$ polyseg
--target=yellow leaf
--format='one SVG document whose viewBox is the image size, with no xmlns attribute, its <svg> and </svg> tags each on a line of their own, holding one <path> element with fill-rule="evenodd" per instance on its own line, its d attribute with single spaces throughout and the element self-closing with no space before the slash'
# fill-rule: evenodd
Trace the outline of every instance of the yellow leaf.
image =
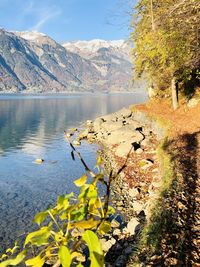
<svg viewBox="0 0 200 267">
<path fill-rule="evenodd" d="M 98 231 L 99 233 L 104 235 L 105 234 L 111 230 L 111 226 L 109 222 L 105 221 L 103 222 L 102 222 L 98 229 Z"/>
<path fill-rule="evenodd" d="M 44 221 L 48 214 L 48 212 L 44 211 L 46 212 L 40 212 L 37 214 L 36 215 L 34 218 L 34 222 L 38 224 L 39 225 Z"/>
<path fill-rule="evenodd" d="M 29 243 L 29 242 L 34 245 L 39 246 L 44 245 L 48 243 L 48 240 L 50 236 L 50 227 L 43 227 L 37 231 L 31 233 L 27 235 L 25 242 L 25 245 Z"/>
<path fill-rule="evenodd" d="M 79 187 L 83 186 L 86 182 L 87 180 L 87 176 L 85 173 L 83 176 L 78 179 L 74 181 L 74 184 Z"/>
<path fill-rule="evenodd" d="M 91 229 L 97 226 L 99 222 L 97 221 L 92 220 L 94 219 L 90 219 L 90 220 L 78 222 L 72 224 L 73 227 L 87 229 Z"/>
<path fill-rule="evenodd" d="M 97 161 L 97 164 L 95 165 L 99 166 L 102 162 L 102 158 L 99 154 Z"/>
<path fill-rule="evenodd" d="M 26 255 L 26 251 L 24 250 L 18 254 L 15 258 L 6 260 L 6 261 L 0 263 L 0 267 L 15 266 L 22 262 Z"/>
<path fill-rule="evenodd" d="M 26 266 L 38 267 L 42 267 L 44 265 L 45 261 L 45 259 L 40 257 L 40 255 L 39 255 L 35 257 L 26 261 L 25 262 Z"/>
<path fill-rule="evenodd" d="M 5 255 L 4 253 L 1 257 L 2 260 L 7 257 L 6 253 Z"/>
</svg>

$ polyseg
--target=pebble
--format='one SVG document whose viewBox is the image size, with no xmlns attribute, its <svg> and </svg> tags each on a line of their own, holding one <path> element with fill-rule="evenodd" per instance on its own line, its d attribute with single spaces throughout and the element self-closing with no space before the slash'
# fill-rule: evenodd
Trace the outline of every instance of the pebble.
<svg viewBox="0 0 200 267">
<path fill-rule="evenodd" d="M 128 193 L 131 198 L 135 198 L 139 193 L 139 192 L 137 188 L 133 188 L 129 189 Z"/>
<path fill-rule="evenodd" d="M 128 232 L 132 235 L 136 234 L 135 233 L 136 226 L 138 226 L 139 222 L 137 218 L 133 218 L 128 222 L 127 226 Z"/>
</svg>

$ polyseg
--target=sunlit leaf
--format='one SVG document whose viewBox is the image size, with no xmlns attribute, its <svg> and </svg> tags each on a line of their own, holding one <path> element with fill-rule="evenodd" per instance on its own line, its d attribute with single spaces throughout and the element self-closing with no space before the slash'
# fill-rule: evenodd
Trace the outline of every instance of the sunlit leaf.
<svg viewBox="0 0 200 267">
<path fill-rule="evenodd" d="M 109 206 L 108 205 L 108 209 L 107 213 L 108 215 L 113 214 L 115 213 L 115 209 L 113 207 Z"/>
<path fill-rule="evenodd" d="M 86 205 L 81 206 L 80 208 L 75 210 L 71 212 L 71 220 L 74 221 L 80 221 L 84 219 L 86 215 L 88 210 Z"/>
<path fill-rule="evenodd" d="M 91 229 L 97 226 L 99 222 L 92 219 L 90 219 L 90 220 L 78 222 L 73 223 L 72 226 L 75 227 L 85 229 Z"/>
<path fill-rule="evenodd" d="M 24 250 L 18 254 L 15 258 L 11 259 L 9 259 L 1 263 L 0 262 L 0 267 L 15 266 L 21 263 L 25 257 L 26 255 L 26 251 Z"/>
<path fill-rule="evenodd" d="M 86 182 L 87 180 L 87 175 L 85 174 L 77 180 L 74 181 L 74 184 L 79 187 L 83 186 Z"/>
<path fill-rule="evenodd" d="M 7 257 L 9 256 L 5 254 L 4 253 L 1 257 L 2 260 L 6 258 Z"/>
<path fill-rule="evenodd" d="M 102 162 L 102 157 L 99 155 L 97 159 L 97 163 L 95 164 L 100 165 Z"/>
<path fill-rule="evenodd" d="M 58 255 L 61 263 L 62 265 L 62 267 L 70 267 L 71 263 L 71 257 L 70 252 L 68 248 L 64 246 L 61 246 L 59 249 Z"/>
<path fill-rule="evenodd" d="M 82 237 L 85 242 L 86 242 L 89 249 L 90 258 L 91 264 L 92 267 L 103 267 L 104 265 L 104 256 L 102 248 L 100 243 L 96 234 L 90 230 L 86 230 Z"/>
<path fill-rule="evenodd" d="M 81 199 L 84 198 L 82 199 L 86 198 L 87 192 L 88 192 L 89 184 L 86 184 L 82 186 L 80 192 L 79 197 L 78 195 L 78 199 Z"/>
<path fill-rule="evenodd" d="M 62 211 L 67 209 L 69 206 L 69 200 L 73 195 L 73 193 L 71 193 L 67 195 L 62 195 L 58 197 L 56 209 L 60 211 L 62 208 Z"/>
<path fill-rule="evenodd" d="M 38 224 L 39 225 L 45 220 L 48 214 L 48 212 L 44 211 L 46 212 L 40 212 L 37 214 L 36 215 L 34 218 L 34 222 Z"/>
<path fill-rule="evenodd" d="M 38 267 L 42 267 L 44 264 L 45 263 L 45 259 L 43 257 L 42 259 L 40 255 L 37 256 L 26 261 L 25 262 L 26 266 Z"/>
<path fill-rule="evenodd" d="M 62 231 L 56 232 L 52 231 L 51 233 L 53 234 L 56 241 L 56 242 L 65 241 L 66 241 L 66 237 L 64 237 Z"/>
<path fill-rule="evenodd" d="M 27 235 L 25 242 L 25 245 L 29 243 L 29 242 L 33 245 L 39 246 L 43 245 L 48 244 L 48 240 L 50 236 L 50 227 L 45 227 L 47 226 L 43 227 L 37 231 L 31 233 Z"/>
<path fill-rule="evenodd" d="M 97 188 L 92 184 L 91 183 L 88 189 L 87 196 L 89 198 L 97 198 L 98 192 L 97 193 Z"/>
<path fill-rule="evenodd" d="M 104 234 L 108 233 L 111 229 L 111 227 L 110 223 L 111 222 L 103 221 L 99 227 L 98 230 L 99 233 L 104 235 Z"/>
</svg>

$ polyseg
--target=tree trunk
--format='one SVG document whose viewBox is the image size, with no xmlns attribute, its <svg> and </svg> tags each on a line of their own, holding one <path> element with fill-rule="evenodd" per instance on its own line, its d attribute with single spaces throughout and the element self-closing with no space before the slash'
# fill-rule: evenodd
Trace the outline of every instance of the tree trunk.
<svg viewBox="0 0 200 267">
<path fill-rule="evenodd" d="M 150 0 L 151 6 L 151 21 L 152 27 L 152 31 L 155 31 L 155 27 L 154 18 L 153 5 L 153 0 Z"/>
<path fill-rule="evenodd" d="M 176 79 L 174 76 L 171 81 L 171 85 L 172 101 L 173 108 L 175 111 L 178 107 L 178 92 L 177 88 Z"/>
</svg>

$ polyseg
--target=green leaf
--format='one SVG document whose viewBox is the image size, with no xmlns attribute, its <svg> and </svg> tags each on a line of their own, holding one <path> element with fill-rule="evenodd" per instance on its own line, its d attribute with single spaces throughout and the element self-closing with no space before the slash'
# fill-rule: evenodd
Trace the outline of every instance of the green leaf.
<svg viewBox="0 0 200 267">
<path fill-rule="evenodd" d="M 89 186 L 89 184 L 86 184 L 82 186 L 80 192 L 79 197 L 78 195 L 78 199 L 82 199 L 83 198 L 84 199 L 86 197 Z"/>
<path fill-rule="evenodd" d="M 60 195 L 62 196 L 59 196 L 57 202 L 57 207 L 56 205 L 57 210 L 66 210 L 68 208 L 69 204 L 69 197 L 64 195 Z"/>
<path fill-rule="evenodd" d="M 74 221 L 80 221 L 84 219 L 86 215 L 88 210 L 86 205 L 85 205 L 81 207 L 80 208 L 75 210 L 71 212 L 71 220 Z"/>
<path fill-rule="evenodd" d="M 25 262 L 26 266 L 38 267 L 42 267 L 43 266 L 45 262 L 45 258 L 41 258 L 39 254 L 38 256 L 35 257 L 26 261 Z"/>
<path fill-rule="evenodd" d="M 46 212 L 40 212 L 37 214 L 36 215 L 34 218 L 34 222 L 38 224 L 40 227 L 41 224 L 46 218 L 48 214 L 48 212 L 44 211 Z"/>
<path fill-rule="evenodd" d="M 59 258 L 62 265 L 62 267 L 70 267 L 71 263 L 71 257 L 70 252 L 68 248 L 64 246 L 61 246 L 58 253 Z"/>
<path fill-rule="evenodd" d="M 87 196 L 89 198 L 97 198 L 98 192 L 97 193 L 97 188 L 92 184 L 91 183 L 88 189 Z"/>
<path fill-rule="evenodd" d="M 86 242 L 89 249 L 91 264 L 92 267 L 103 267 L 104 265 L 104 256 L 102 248 L 100 243 L 96 234 L 90 230 L 85 231 L 85 232 L 82 237 L 85 242 Z"/>
<path fill-rule="evenodd" d="M 15 258 L 11 259 L 9 259 L 1 263 L 0 262 L 0 267 L 15 266 L 21 263 L 25 257 L 26 255 L 26 251 L 24 250 L 18 254 Z"/>
<path fill-rule="evenodd" d="M 83 176 L 78 179 L 74 181 L 74 183 L 77 187 L 81 187 L 82 186 L 86 183 L 87 179 L 87 175 L 85 173 Z"/>
<path fill-rule="evenodd" d="M 52 227 L 42 227 L 40 230 L 33 232 L 27 235 L 25 242 L 24 246 L 25 245 L 29 243 L 29 242 L 33 245 L 39 246 L 48 244 L 48 240 L 50 236 L 50 228 Z"/>
</svg>

